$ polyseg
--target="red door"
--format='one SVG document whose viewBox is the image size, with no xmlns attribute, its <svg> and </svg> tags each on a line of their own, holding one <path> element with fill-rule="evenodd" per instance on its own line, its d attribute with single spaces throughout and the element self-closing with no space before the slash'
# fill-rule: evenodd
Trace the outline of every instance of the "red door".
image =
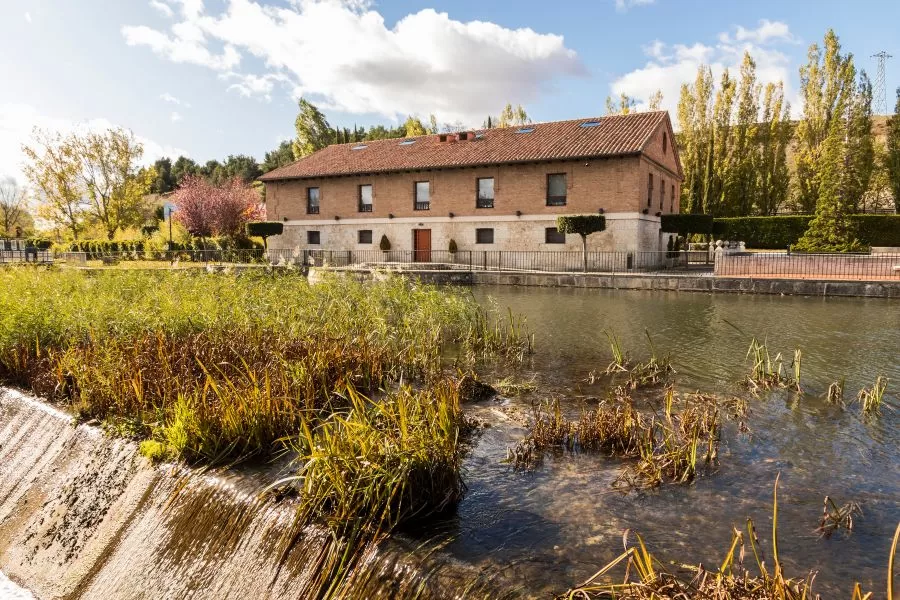
<svg viewBox="0 0 900 600">
<path fill-rule="evenodd" d="M 431 262 L 431 229 L 413 229 L 414 239 L 414 262 Z"/>
</svg>

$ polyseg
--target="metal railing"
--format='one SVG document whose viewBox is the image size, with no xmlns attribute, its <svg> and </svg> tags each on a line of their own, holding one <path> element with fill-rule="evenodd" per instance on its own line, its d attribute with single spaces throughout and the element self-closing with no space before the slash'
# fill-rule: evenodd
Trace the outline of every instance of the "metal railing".
<svg viewBox="0 0 900 600">
<path fill-rule="evenodd" d="M 430 210 L 430 202 L 418 202 L 418 201 L 414 203 L 414 210 L 419 211 L 425 211 Z"/>
<path fill-rule="evenodd" d="M 315 250 L 283 251 L 280 257 L 273 256 L 270 249 L 270 259 L 275 262 L 281 261 L 320 267 L 349 267 L 370 268 L 375 267 L 417 269 L 456 269 L 494 271 L 583 272 L 585 268 L 585 255 L 580 251 L 493 251 L 463 250 L 455 252 L 432 250 Z M 593 251 L 587 253 L 587 271 L 592 273 L 657 272 L 679 270 L 711 270 L 712 264 L 706 251 L 694 252 L 605 252 Z"/>
<path fill-rule="evenodd" d="M 369 203 L 359 203 L 358 206 L 358 212 L 373 212 L 373 204 Z"/>
<path fill-rule="evenodd" d="M 802 253 L 767 252 L 765 253 L 718 253 L 715 260 L 715 275 L 733 277 L 873 281 L 900 281 L 900 253 L 861 254 L 837 253 L 810 254 Z"/>
</svg>

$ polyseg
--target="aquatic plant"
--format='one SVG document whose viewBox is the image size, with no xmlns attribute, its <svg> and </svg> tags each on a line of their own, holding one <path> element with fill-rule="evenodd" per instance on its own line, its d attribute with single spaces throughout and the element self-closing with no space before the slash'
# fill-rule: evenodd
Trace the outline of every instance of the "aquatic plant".
<svg viewBox="0 0 900 600">
<path fill-rule="evenodd" d="M 754 337 L 751 341 L 747 354 L 747 358 L 751 358 L 752 365 L 750 374 L 746 380 L 751 389 L 768 388 L 794 388 L 798 391 L 802 391 L 800 384 L 802 354 L 799 349 L 795 350 L 791 366 L 794 377 L 788 377 L 785 373 L 784 360 L 779 352 L 773 358 L 770 354 L 766 342 L 760 342 Z"/>
<path fill-rule="evenodd" d="M 535 376 L 528 380 L 518 380 L 512 376 L 508 376 L 495 382 L 493 386 L 498 392 L 504 396 L 511 397 L 517 396 L 535 391 L 537 387 L 535 383 Z"/>
<path fill-rule="evenodd" d="M 238 276 L 177 271 L 88 273 L 57 269 L 40 272 L 13 268 L 0 271 L 0 380 L 22 386 L 69 405 L 82 418 L 129 423 L 129 428 L 156 441 L 144 447 L 154 458 L 179 457 L 217 462 L 278 450 L 278 439 L 293 434 L 305 411 L 338 408 L 347 400 L 339 394 L 349 385 L 370 395 L 403 379 L 424 384 L 440 379 L 445 348 L 464 361 L 502 356 L 514 359 L 530 351 L 531 341 L 520 318 L 482 309 L 468 292 L 433 287 L 397 278 L 369 284 L 332 276 L 314 287 L 298 276 L 251 273 Z"/>
<path fill-rule="evenodd" d="M 842 378 L 830 384 L 828 389 L 826 398 L 829 403 L 832 404 L 844 405 L 843 396 L 844 396 L 845 378 Z"/>
<path fill-rule="evenodd" d="M 627 468 L 614 484 L 619 487 L 632 488 L 657 486 L 667 481 L 684 483 L 693 480 L 699 472 L 700 465 L 714 464 L 717 459 L 720 427 L 717 407 L 714 399 L 698 395 L 683 398 L 683 407 L 679 413 L 674 406 L 676 398 L 672 389 L 667 388 L 665 398 L 665 418 L 660 418 L 638 411 L 628 395 L 618 395 L 599 403 L 596 409 L 582 412 L 577 420 L 569 420 L 563 415 L 558 399 L 547 407 L 539 405 L 535 407 L 528 435 L 507 453 L 507 460 L 517 468 L 528 469 L 538 465 L 544 451 L 554 448 L 575 452 L 594 451 L 617 457 L 635 457 L 639 460 Z"/>
<path fill-rule="evenodd" d="M 877 414 L 880 410 L 883 400 L 884 393 L 887 385 L 887 379 L 879 374 L 871 388 L 862 388 L 858 394 L 857 399 L 862 407 L 864 413 L 868 415 L 873 414 Z"/>
<path fill-rule="evenodd" d="M 744 531 L 733 528 L 732 541 L 721 564 L 712 571 L 701 565 L 692 566 L 679 561 L 678 571 L 672 571 L 660 560 L 649 552 L 642 538 L 637 534 L 637 546 L 628 546 L 629 531 L 623 536 L 624 552 L 580 584 L 556 598 L 574 600 L 616 599 L 624 600 L 713 599 L 746 600 L 801 600 L 818 597 L 812 591 L 815 573 L 811 572 L 804 577 L 787 577 L 778 549 L 778 477 L 773 494 L 772 555 L 772 572 L 767 567 L 753 521 L 749 518 Z M 888 560 L 887 599 L 893 600 L 893 567 L 900 531 L 899 523 L 894 536 Z M 855 583 L 852 600 L 866 600 L 872 597 L 872 593 L 863 593 L 860 583 Z M 622 564 L 625 568 L 624 579 L 619 583 L 608 580 L 611 573 Z M 743 564 L 747 555 L 754 557 L 756 574 Z"/>
<path fill-rule="evenodd" d="M 830 538 L 834 532 L 840 529 L 846 529 L 849 533 L 853 528 L 853 516 L 862 514 L 861 508 L 858 503 L 851 501 L 839 506 L 828 496 L 825 496 L 823 503 L 823 512 L 818 526 L 815 531 L 821 537 Z"/>
<path fill-rule="evenodd" d="M 619 337 L 611 330 L 605 330 L 605 334 L 608 340 L 613 357 L 613 361 L 608 365 L 605 372 L 609 374 L 626 371 L 629 363 L 629 358 L 626 352 L 622 349 Z"/>
</svg>

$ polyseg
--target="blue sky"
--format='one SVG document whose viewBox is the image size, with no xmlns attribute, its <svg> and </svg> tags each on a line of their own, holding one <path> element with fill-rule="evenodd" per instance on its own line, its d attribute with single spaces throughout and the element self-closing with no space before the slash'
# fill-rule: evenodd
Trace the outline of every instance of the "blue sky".
<svg viewBox="0 0 900 600">
<path fill-rule="evenodd" d="M 402 120 L 406 114 L 437 114 L 440 121 L 478 126 L 488 113 L 496 114 L 505 102 L 522 103 L 536 122 L 603 114 L 605 96 L 623 91 L 643 101 L 657 88 L 664 91 L 664 107 L 674 110 L 680 83 L 694 76 L 698 63 L 712 64 L 715 71 L 737 65 L 745 48 L 756 57 L 761 79 L 786 79 L 788 96 L 797 112 L 798 67 L 804 60 L 808 46 L 832 26 L 861 68 L 874 72 L 871 54 L 883 49 L 897 56 L 887 66 L 888 104 L 893 106 L 893 89 L 900 84 L 900 49 L 895 28 L 900 19 L 900 2 L 861 0 L 855 2 L 683 0 L 501 1 L 230 0 L 2 0 L 0 16 L 0 175 L 20 176 L 20 143 L 27 142 L 33 125 L 52 129 L 128 127 L 145 143 L 147 158 L 184 153 L 199 161 L 240 153 L 261 156 L 292 134 L 297 95 L 303 94 L 322 106 L 332 123 L 347 126 Z"/>
</svg>

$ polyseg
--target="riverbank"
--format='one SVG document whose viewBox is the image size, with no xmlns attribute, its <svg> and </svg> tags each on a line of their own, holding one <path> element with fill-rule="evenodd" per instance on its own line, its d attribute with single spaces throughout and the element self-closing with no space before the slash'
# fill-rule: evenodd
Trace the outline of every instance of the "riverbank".
<svg viewBox="0 0 900 600">
<path fill-rule="evenodd" d="M 404 275 L 427 283 L 459 285 L 493 285 L 572 288 L 663 291 L 802 296 L 884 298 L 900 299 L 900 281 L 836 281 L 832 280 L 736 277 L 724 277 L 707 274 L 609 274 L 510 272 L 448 270 L 417 270 L 400 271 Z M 374 271 L 362 269 L 339 269 L 339 271 L 352 273 L 362 278 L 370 276 Z"/>
</svg>

